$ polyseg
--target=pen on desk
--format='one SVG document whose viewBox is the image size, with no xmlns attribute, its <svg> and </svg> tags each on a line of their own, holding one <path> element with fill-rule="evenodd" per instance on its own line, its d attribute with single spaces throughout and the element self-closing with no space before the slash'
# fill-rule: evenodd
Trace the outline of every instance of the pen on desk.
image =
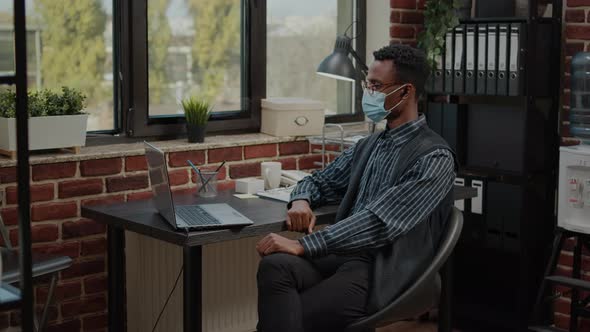
<svg viewBox="0 0 590 332">
<path fill-rule="evenodd" d="M 225 160 L 224 160 L 215 171 L 216 174 L 223 166 L 226 162 Z"/>
<path fill-rule="evenodd" d="M 214 171 L 214 175 L 210 177 L 203 183 L 203 187 L 206 187 L 209 182 L 212 178 L 217 176 L 218 173 L 221 168 L 226 162 L 227 161 L 223 161 L 221 165 Z"/>
<path fill-rule="evenodd" d="M 200 178 L 203 184 L 204 182 L 205 184 L 205 180 L 202 175 L 198 168 L 189 160 L 187 160 L 187 162 L 192 168 L 195 172 Z"/>
</svg>

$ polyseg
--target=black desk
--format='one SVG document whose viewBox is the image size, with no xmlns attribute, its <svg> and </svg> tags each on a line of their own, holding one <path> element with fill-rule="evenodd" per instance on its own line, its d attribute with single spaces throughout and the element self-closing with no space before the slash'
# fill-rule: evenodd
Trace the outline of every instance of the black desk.
<svg viewBox="0 0 590 332">
<path fill-rule="evenodd" d="M 183 247 L 183 262 L 184 266 L 183 281 L 184 286 L 183 303 L 184 331 L 201 331 L 202 320 L 200 307 L 202 296 L 201 282 L 202 262 L 202 245 L 262 235 L 272 232 L 285 231 L 286 208 L 283 202 L 264 199 L 250 199 L 242 200 L 234 197 L 232 192 L 223 192 L 214 198 L 203 198 L 192 195 L 175 196 L 175 204 L 216 203 L 222 202 L 228 204 L 255 222 L 254 225 L 230 229 L 184 233 L 175 231 L 158 215 L 151 200 L 99 206 L 82 207 L 82 216 L 108 225 L 108 280 L 109 294 L 108 299 L 109 331 L 122 331 L 124 327 L 124 275 L 125 271 L 124 254 L 124 230 L 131 231 Z M 315 210 L 318 225 L 328 223 L 335 217 L 337 206 L 327 206 Z M 478 194 L 474 188 L 455 187 L 455 200 L 474 198 Z"/>
</svg>

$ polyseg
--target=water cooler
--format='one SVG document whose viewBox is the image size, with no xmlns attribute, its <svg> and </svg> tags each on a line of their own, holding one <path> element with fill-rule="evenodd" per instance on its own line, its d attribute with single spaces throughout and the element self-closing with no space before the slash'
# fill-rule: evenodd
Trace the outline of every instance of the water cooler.
<svg viewBox="0 0 590 332">
<path fill-rule="evenodd" d="M 573 147 L 561 147 L 560 152 L 559 187 L 558 222 L 558 226 L 571 231 L 590 234 L 590 146 L 581 145 Z"/>
<path fill-rule="evenodd" d="M 590 234 L 590 53 L 582 52 L 575 55 L 572 61 L 570 116 L 570 130 L 571 134 L 581 140 L 582 144 L 578 146 L 560 148 L 560 154 L 558 196 L 558 226 L 571 231 Z"/>
</svg>

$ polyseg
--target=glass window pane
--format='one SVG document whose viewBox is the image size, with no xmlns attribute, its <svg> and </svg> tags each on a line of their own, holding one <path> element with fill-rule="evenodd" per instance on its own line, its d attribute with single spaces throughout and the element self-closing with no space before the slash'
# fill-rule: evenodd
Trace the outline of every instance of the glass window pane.
<svg viewBox="0 0 590 332">
<path fill-rule="evenodd" d="M 64 86 L 78 89 L 87 96 L 87 107 L 85 111 L 89 113 L 88 130 L 114 129 L 113 73 L 112 50 L 112 0 L 26 0 L 27 18 L 27 63 L 29 90 L 46 88 L 58 91 Z M 13 36 L 12 9 L 12 1 L 1 1 L 0 6 L 0 60 L 0 73 L 14 71 L 14 53 L 12 45 Z"/>
<path fill-rule="evenodd" d="M 204 97 L 215 105 L 214 112 L 242 110 L 242 91 L 241 8 L 242 0 L 148 0 L 148 49 L 149 89 L 149 113 L 151 117 L 166 115 L 183 114 L 179 101 L 189 96 Z"/>
<path fill-rule="evenodd" d="M 0 3 L 0 75 L 5 75 L 7 76 L 14 75 L 15 68 L 14 53 L 14 39 L 13 28 L 14 24 L 13 19 L 13 1 L 8 1 Z"/>
<path fill-rule="evenodd" d="M 353 83 L 341 81 L 317 75 L 316 70 L 321 61 L 333 51 L 335 41 L 338 34 L 343 34 L 353 20 L 354 0 L 300 0 L 296 1 L 288 0 L 267 0 L 267 97 L 302 97 L 322 101 L 326 106 L 326 115 L 353 113 Z M 348 35 L 354 35 L 349 31 Z"/>
</svg>

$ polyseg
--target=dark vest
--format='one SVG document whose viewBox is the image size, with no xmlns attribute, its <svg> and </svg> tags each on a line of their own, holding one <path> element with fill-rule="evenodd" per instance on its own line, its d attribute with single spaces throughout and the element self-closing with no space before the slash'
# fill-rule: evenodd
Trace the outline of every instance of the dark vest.
<svg viewBox="0 0 590 332">
<path fill-rule="evenodd" d="M 434 257 L 446 222 L 450 214 L 453 203 L 453 194 L 452 189 L 428 217 L 417 225 L 406 234 L 396 239 L 394 243 L 378 249 L 372 253 L 374 257 L 374 262 L 370 297 L 367 306 L 369 312 L 373 313 L 384 307 L 411 285 L 414 280 L 425 270 Z M 437 149 L 446 149 L 454 153 L 444 139 L 426 126 L 417 130 L 401 150 L 397 167 L 393 171 L 393 177 L 395 182 L 416 163 L 418 159 Z M 383 133 L 376 133 L 360 141 L 357 145 L 354 152 L 349 186 L 339 208 L 335 221 L 336 222 L 348 217 L 357 195 L 361 179 L 367 163 L 376 143 Z M 455 168 L 457 163 L 455 158 Z"/>
</svg>

